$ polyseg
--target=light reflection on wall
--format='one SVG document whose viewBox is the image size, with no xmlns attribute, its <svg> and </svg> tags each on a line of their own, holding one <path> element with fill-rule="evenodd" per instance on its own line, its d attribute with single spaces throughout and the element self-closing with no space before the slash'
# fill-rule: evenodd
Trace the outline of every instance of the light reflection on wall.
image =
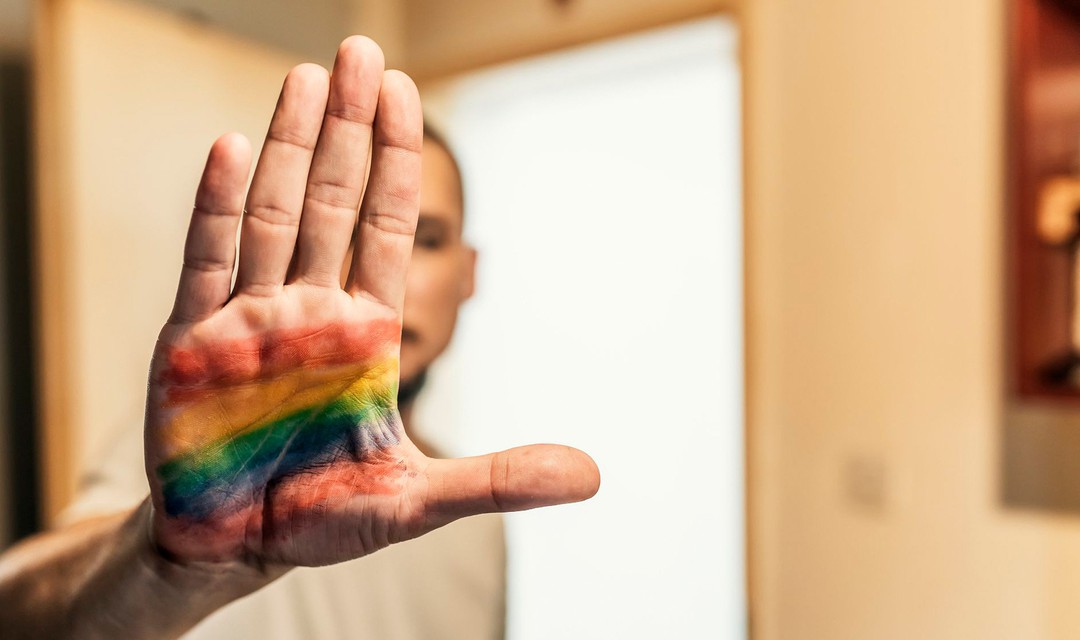
<svg viewBox="0 0 1080 640">
<path fill-rule="evenodd" d="M 533 441 L 567 442 L 594 454 L 605 477 L 601 493 L 588 504 L 510 516 L 510 637 L 514 639 L 617 637 L 744 637 L 740 147 L 739 81 L 734 24 L 712 19 L 471 74 L 425 91 L 425 106 L 454 141 L 466 174 L 469 234 L 480 250 L 478 294 L 467 311 L 451 354 L 440 365 L 419 421 L 440 427 L 431 437 L 454 453 L 476 453 Z"/>
</svg>

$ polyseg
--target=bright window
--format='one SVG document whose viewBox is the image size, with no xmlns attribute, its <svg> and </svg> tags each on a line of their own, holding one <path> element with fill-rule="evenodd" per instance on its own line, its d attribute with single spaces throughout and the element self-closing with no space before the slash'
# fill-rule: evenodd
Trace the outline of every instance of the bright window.
<svg viewBox="0 0 1080 640">
<path fill-rule="evenodd" d="M 467 74 L 426 93 L 425 102 L 457 149 L 467 180 L 467 233 L 480 251 L 478 294 L 466 310 L 453 350 L 438 368 L 419 420 L 441 428 L 430 436 L 455 453 L 477 453 L 533 442 L 565 442 L 594 455 L 604 476 L 599 496 L 586 504 L 509 516 L 511 640 L 563 638 L 734 638 L 745 637 L 740 103 L 736 29 L 731 21 L 715 18 Z"/>
</svg>

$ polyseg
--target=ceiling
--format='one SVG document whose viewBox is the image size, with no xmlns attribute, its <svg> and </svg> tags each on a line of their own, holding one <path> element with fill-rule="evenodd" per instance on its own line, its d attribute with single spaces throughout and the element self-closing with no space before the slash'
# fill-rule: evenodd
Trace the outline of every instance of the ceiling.
<svg viewBox="0 0 1080 640">
<path fill-rule="evenodd" d="M 144 4 L 161 7 L 248 38 L 282 49 L 298 52 L 308 58 L 321 60 L 334 51 L 338 42 L 350 34 L 357 0 L 309 0 L 303 3 L 292 0 L 136 0 Z M 0 0 L 1 4 L 12 0 Z"/>
</svg>

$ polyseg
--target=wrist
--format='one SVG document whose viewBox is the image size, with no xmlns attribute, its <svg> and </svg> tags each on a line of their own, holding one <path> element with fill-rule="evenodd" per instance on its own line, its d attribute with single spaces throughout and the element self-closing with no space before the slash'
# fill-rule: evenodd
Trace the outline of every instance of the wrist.
<svg viewBox="0 0 1080 640">
<path fill-rule="evenodd" d="M 139 507 L 133 517 L 139 529 L 140 546 L 138 555 L 139 563 L 164 588 L 189 602 L 193 599 L 204 606 L 212 606 L 213 610 L 256 591 L 286 573 L 291 567 L 280 565 L 256 565 L 239 561 L 212 562 L 208 561 L 191 561 L 179 558 L 157 543 L 154 536 L 154 508 L 149 497 Z"/>
<path fill-rule="evenodd" d="M 67 617 L 68 636 L 80 638 L 177 638 L 218 609 L 261 588 L 286 572 L 287 567 L 257 568 L 241 563 L 188 562 L 170 556 L 155 544 L 152 535 L 153 510 L 148 498 L 121 522 L 115 532 L 97 552 L 98 559 L 87 572 L 85 580 L 75 591 Z"/>
</svg>

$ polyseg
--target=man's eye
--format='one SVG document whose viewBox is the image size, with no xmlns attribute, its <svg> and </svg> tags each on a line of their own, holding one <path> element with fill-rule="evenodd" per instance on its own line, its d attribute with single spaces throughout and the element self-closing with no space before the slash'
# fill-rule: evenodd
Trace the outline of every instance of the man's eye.
<svg viewBox="0 0 1080 640">
<path fill-rule="evenodd" d="M 414 242 L 414 246 L 429 251 L 439 250 L 445 247 L 448 243 L 451 237 L 451 230 L 442 220 L 421 214 L 416 230 Z"/>
<path fill-rule="evenodd" d="M 436 233 L 423 233 L 418 231 L 414 242 L 415 246 L 421 247 L 425 249 L 433 250 L 442 248 L 445 243 L 445 239 L 442 234 Z"/>
</svg>

